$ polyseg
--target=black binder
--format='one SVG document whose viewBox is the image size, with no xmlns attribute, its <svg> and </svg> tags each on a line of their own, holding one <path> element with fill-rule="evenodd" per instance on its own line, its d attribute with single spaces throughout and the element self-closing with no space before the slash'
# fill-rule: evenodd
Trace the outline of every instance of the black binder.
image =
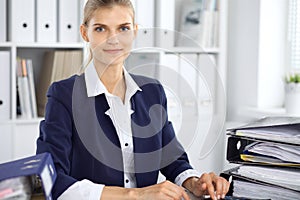
<svg viewBox="0 0 300 200">
<path fill-rule="evenodd" d="M 234 193 L 235 189 L 235 183 L 238 181 L 247 183 L 251 183 L 257 186 L 257 188 L 259 188 L 265 186 L 269 188 L 270 188 L 270 195 L 272 195 L 272 191 L 282 190 L 285 194 L 289 194 L 298 197 L 300 197 L 300 191 L 294 189 L 288 188 L 278 184 L 274 184 L 264 181 L 254 179 L 243 176 L 238 175 L 233 173 L 235 171 L 240 167 L 236 167 L 231 169 L 230 169 L 223 172 L 221 174 L 222 177 L 230 178 L 232 182 L 231 183 L 230 191 L 229 191 L 231 195 L 237 195 Z M 255 196 L 248 197 L 246 196 L 244 197 L 248 198 L 259 199 L 259 197 Z M 268 195 L 264 196 L 265 199 L 271 199 L 270 196 L 266 196 Z M 296 199 L 298 198 L 293 198 Z"/>
<path fill-rule="evenodd" d="M 256 162 L 252 162 L 243 160 L 241 157 L 242 154 L 244 154 L 245 148 L 250 144 L 252 144 L 258 142 L 264 142 L 277 144 L 290 147 L 294 145 L 290 144 L 282 143 L 275 141 L 264 140 L 258 139 L 245 137 L 235 136 L 229 136 L 227 140 L 227 152 L 226 156 L 227 160 L 231 163 L 244 164 L 267 165 L 273 165 L 285 167 L 289 167 L 300 168 L 300 163 L 288 162 L 280 162 L 279 159 L 277 163 Z"/>
<path fill-rule="evenodd" d="M 298 154 L 300 141 L 300 118 L 296 117 L 266 117 L 236 128 L 227 129 L 227 160 L 231 163 L 241 164 L 240 166 L 224 171 L 221 176 L 232 179 L 232 184 L 230 189 L 231 195 L 240 195 L 244 197 L 251 198 L 288 199 L 299 199 L 300 195 L 300 187 L 298 182 L 289 181 L 294 178 L 298 179 L 300 171 L 300 163 Z M 276 156 L 273 152 L 280 153 Z M 293 161 L 294 157 L 298 162 Z M 283 195 L 278 194 L 279 190 Z M 274 149 L 279 150 L 274 152 Z"/>
</svg>

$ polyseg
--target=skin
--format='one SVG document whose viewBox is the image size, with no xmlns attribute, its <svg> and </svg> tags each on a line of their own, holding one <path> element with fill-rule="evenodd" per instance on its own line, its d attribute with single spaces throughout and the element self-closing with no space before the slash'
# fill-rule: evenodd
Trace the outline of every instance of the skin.
<svg viewBox="0 0 300 200">
<path fill-rule="evenodd" d="M 101 80 L 109 92 L 119 97 L 124 102 L 126 87 L 123 71 L 123 63 L 128 56 L 137 31 L 137 27 L 134 23 L 132 11 L 126 7 L 116 5 L 111 8 L 103 8 L 96 10 L 87 25 L 81 25 L 80 29 L 83 39 L 90 44 L 94 63 L 98 76 Z M 218 176 L 213 173 L 205 173 L 200 177 L 193 177 L 189 178 L 184 182 L 182 187 L 168 181 L 142 188 L 128 188 L 105 186 L 102 193 L 101 200 L 120 199 L 124 200 L 128 199 L 133 200 L 137 199 L 142 200 L 150 200 L 154 199 L 159 200 L 188 200 L 190 199 L 185 191 L 184 187 L 197 196 L 200 196 L 204 194 L 209 194 L 212 199 L 217 199 L 224 198 L 229 189 L 229 183 L 223 178 Z"/>
</svg>

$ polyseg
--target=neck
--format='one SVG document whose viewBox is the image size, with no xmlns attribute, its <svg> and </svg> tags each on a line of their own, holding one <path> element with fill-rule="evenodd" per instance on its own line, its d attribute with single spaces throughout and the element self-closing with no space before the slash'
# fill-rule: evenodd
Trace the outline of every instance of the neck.
<svg viewBox="0 0 300 200">
<path fill-rule="evenodd" d="M 103 67 L 103 65 L 96 63 L 94 63 L 98 76 L 108 91 L 110 93 L 114 95 L 119 96 L 124 102 L 126 87 L 125 80 L 123 72 L 123 66 L 122 64 L 116 65 L 110 65 Z"/>
</svg>

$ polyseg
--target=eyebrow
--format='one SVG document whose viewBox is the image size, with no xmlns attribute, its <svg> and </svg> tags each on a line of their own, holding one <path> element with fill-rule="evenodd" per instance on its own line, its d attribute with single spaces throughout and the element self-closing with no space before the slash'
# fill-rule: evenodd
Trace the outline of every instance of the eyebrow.
<svg viewBox="0 0 300 200">
<path fill-rule="evenodd" d="M 100 26 L 107 27 L 107 25 L 99 23 L 95 23 L 95 24 L 92 25 L 95 26 Z M 119 25 L 118 26 L 132 25 L 131 24 L 133 23 L 127 22 Z"/>
</svg>

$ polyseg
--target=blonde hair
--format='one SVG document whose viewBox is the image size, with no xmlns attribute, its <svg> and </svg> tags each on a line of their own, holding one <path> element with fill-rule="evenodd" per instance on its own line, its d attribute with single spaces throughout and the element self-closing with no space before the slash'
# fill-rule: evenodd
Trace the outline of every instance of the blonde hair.
<svg viewBox="0 0 300 200">
<path fill-rule="evenodd" d="M 117 5 L 119 6 L 123 6 L 128 8 L 132 11 L 132 15 L 133 21 L 134 22 L 135 17 L 135 13 L 131 0 L 88 0 L 84 8 L 83 25 L 88 25 L 88 23 L 92 16 L 94 12 L 100 8 L 112 8 L 112 7 Z"/>
<path fill-rule="evenodd" d="M 111 8 L 114 6 L 123 6 L 129 8 L 132 12 L 133 25 L 134 23 L 135 25 L 135 13 L 134 8 L 132 4 L 131 0 L 88 0 L 85 5 L 84 9 L 82 25 L 87 26 L 95 11 L 102 8 Z M 88 53 L 89 53 L 87 61 L 83 64 L 81 69 L 79 73 L 83 73 L 85 69 L 88 65 L 92 59 L 92 53 L 90 48 Z"/>
</svg>

